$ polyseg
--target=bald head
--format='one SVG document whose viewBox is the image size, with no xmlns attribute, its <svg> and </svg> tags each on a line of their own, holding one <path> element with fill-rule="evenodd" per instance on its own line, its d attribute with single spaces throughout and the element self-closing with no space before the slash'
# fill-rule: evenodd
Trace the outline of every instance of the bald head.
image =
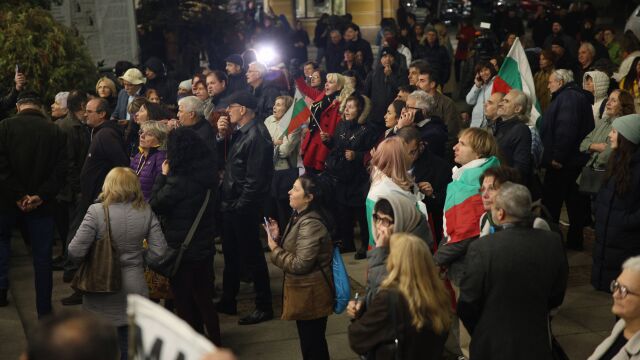
<svg viewBox="0 0 640 360">
<path fill-rule="evenodd" d="M 484 112 L 485 116 L 488 120 L 492 122 L 498 117 L 497 112 L 498 105 L 503 98 L 504 94 L 499 92 L 495 92 L 485 101 L 484 108 Z"/>
</svg>

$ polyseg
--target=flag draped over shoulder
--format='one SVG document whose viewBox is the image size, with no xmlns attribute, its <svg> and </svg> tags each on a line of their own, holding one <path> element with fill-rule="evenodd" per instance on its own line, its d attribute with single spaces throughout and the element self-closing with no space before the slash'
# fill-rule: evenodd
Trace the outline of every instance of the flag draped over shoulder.
<svg viewBox="0 0 640 360">
<path fill-rule="evenodd" d="M 528 125 L 532 126 L 535 125 L 541 116 L 541 110 L 540 105 L 536 97 L 534 82 L 530 66 L 524 50 L 519 39 L 520 38 L 516 38 L 493 83 L 492 93 L 499 92 L 506 94 L 512 89 L 516 89 L 525 93 L 528 97 L 532 105 L 530 116 L 530 121 Z"/>
<path fill-rule="evenodd" d="M 480 229 L 479 222 L 482 215 L 485 211 L 482 202 L 479 179 L 482 174 L 489 168 L 499 166 L 500 164 L 496 157 L 491 156 L 482 163 L 474 167 L 458 169 L 463 173 L 456 179 L 455 179 L 447 186 L 444 210 L 444 231 L 449 243 L 454 243 L 480 235 Z"/>
<path fill-rule="evenodd" d="M 282 130 L 282 135 L 289 135 L 297 129 L 308 120 L 311 113 L 308 105 L 305 99 L 305 97 L 296 86 L 296 89 L 293 103 L 283 116 L 279 124 L 279 129 Z"/>
</svg>

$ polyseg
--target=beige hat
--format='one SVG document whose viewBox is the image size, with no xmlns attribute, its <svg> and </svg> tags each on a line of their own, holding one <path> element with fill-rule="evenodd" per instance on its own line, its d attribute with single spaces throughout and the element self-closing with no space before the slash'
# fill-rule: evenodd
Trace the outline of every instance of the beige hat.
<svg viewBox="0 0 640 360">
<path fill-rule="evenodd" d="M 137 85 L 146 83 L 146 79 L 142 72 L 136 68 L 129 68 L 120 78 L 120 79 L 128 82 L 134 85 Z"/>
</svg>

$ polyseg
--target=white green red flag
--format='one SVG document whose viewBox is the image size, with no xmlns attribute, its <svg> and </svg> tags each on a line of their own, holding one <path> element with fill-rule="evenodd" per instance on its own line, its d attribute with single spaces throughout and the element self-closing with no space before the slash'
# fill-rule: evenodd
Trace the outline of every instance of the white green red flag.
<svg viewBox="0 0 640 360">
<path fill-rule="evenodd" d="M 297 129 L 308 120 L 311 114 L 310 108 L 305 100 L 305 96 L 296 88 L 296 89 L 293 103 L 283 116 L 278 127 L 282 130 L 282 135 L 289 135 Z"/>
<path fill-rule="evenodd" d="M 527 57 L 519 39 L 520 38 L 516 38 L 493 83 L 492 93 L 499 92 L 506 94 L 512 89 L 520 90 L 526 94 L 533 105 L 531 109 L 529 126 L 534 126 L 541 116 L 541 110 L 540 105 L 536 97 L 534 81 Z"/>
</svg>

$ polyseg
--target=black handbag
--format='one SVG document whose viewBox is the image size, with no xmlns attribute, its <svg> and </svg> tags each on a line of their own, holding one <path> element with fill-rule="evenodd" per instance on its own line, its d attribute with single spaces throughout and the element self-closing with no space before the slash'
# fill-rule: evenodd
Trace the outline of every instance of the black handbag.
<svg viewBox="0 0 640 360">
<path fill-rule="evenodd" d="M 103 206 L 105 221 L 105 230 L 101 239 L 97 239 L 92 245 L 87 256 L 76 272 L 72 281 L 71 286 L 74 290 L 84 293 L 90 293 L 107 294 L 117 292 L 121 290 L 122 279 L 119 255 L 112 238 L 108 206 Z"/>
<path fill-rule="evenodd" d="M 153 271 L 168 278 L 172 278 L 179 268 L 182 258 L 190 243 L 205 211 L 210 198 L 211 190 L 207 190 L 206 196 L 204 201 L 182 245 L 177 249 L 168 247 L 163 257 L 154 263 L 148 264 L 148 267 Z"/>
<path fill-rule="evenodd" d="M 606 172 L 605 169 L 596 169 L 590 166 L 586 166 L 582 169 L 581 176 L 579 186 L 579 191 L 583 193 L 590 194 L 597 194 L 602 186 L 604 182 Z"/>
</svg>

